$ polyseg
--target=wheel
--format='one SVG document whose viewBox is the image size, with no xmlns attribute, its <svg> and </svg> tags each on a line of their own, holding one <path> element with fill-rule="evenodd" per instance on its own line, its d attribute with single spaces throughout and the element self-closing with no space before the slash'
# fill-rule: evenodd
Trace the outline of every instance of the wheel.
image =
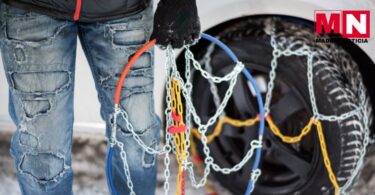
<svg viewBox="0 0 375 195">
<path fill-rule="evenodd" d="M 333 170 L 341 187 L 354 175 L 359 174 L 355 170 L 361 158 L 361 152 L 364 148 L 364 140 L 367 135 L 365 129 L 371 125 L 372 114 L 370 102 L 357 65 L 348 53 L 338 46 L 331 43 L 314 43 L 314 32 L 307 27 L 295 23 L 283 18 L 258 17 L 235 23 L 216 36 L 230 47 L 256 79 L 264 97 L 267 90 L 267 83 L 269 79 L 270 63 L 272 59 L 272 48 L 270 44 L 270 38 L 265 31 L 273 24 L 276 29 L 276 34 L 280 41 L 284 40 L 284 46 L 297 41 L 306 44 L 319 52 L 314 61 L 314 89 L 317 99 L 317 105 L 320 113 L 327 115 L 340 115 L 361 107 L 361 115 L 355 115 L 340 121 L 322 123 L 327 147 Z M 312 194 L 333 194 L 334 190 L 329 180 L 320 149 L 318 136 L 315 128 L 297 144 L 286 144 L 272 134 L 267 125 L 264 140 L 261 167 L 262 175 L 258 180 L 253 194 Z M 291 56 L 279 58 L 270 114 L 284 135 L 296 136 L 307 123 L 312 114 L 306 74 L 306 57 Z M 209 144 L 211 154 L 219 165 L 223 167 L 231 167 L 238 163 L 249 149 L 250 140 L 257 138 L 258 126 L 240 128 L 224 125 L 220 136 Z M 258 112 L 257 104 L 245 77 L 241 75 L 237 82 L 232 96 L 225 111 L 226 115 L 232 118 L 245 120 L 256 116 Z M 216 109 L 209 83 L 196 70 L 192 73 L 193 91 L 193 102 L 199 114 L 205 122 L 215 113 Z M 214 173 L 218 181 L 225 187 L 235 194 L 243 194 L 245 190 L 250 177 L 252 162 L 248 162 L 239 172 L 228 175 Z M 234 65 L 221 49 L 215 48 L 209 56 L 210 60 L 210 66 L 214 75 L 223 76 L 233 69 Z M 198 58 L 202 58 L 208 52 L 206 43 L 201 43 L 192 48 Z M 229 84 L 217 84 L 218 95 L 222 98 Z M 215 127 L 210 127 L 208 133 L 212 132 Z M 199 150 L 203 149 L 197 139 Z"/>
</svg>

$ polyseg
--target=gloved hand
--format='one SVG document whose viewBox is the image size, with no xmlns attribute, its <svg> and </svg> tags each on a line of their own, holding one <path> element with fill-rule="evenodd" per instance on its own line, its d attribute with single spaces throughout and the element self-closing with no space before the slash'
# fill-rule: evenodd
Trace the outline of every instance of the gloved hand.
<svg viewBox="0 0 375 195">
<path fill-rule="evenodd" d="M 200 22 L 199 17 L 197 11 L 196 0 L 161 0 L 158 5 L 154 18 L 154 25 L 153 32 L 150 39 L 157 38 L 157 44 L 164 48 L 171 44 L 173 48 L 180 48 L 184 45 L 192 44 L 196 40 L 199 38 L 200 32 Z"/>
</svg>

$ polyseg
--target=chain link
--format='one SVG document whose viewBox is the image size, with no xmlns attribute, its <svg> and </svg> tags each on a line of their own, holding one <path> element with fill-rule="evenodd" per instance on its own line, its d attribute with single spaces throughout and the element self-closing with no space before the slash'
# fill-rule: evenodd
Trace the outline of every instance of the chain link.
<svg viewBox="0 0 375 195">
<path fill-rule="evenodd" d="M 251 181 L 253 181 L 253 184 L 255 184 L 258 179 L 259 178 L 261 174 L 261 170 L 259 169 L 255 169 L 257 170 L 252 171 L 251 176 Z M 252 193 L 255 187 L 255 186 L 256 185 L 252 185 L 252 188 L 250 190 L 250 194 Z"/>
<path fill-rule="evenodd" d="M 212 74 L 211 60 L 211 56 L 214 51 L 215 47 L 215 43 L 211 43 L 207 49 L 207 51 L 204 56 L 202 61 L 200 63 L 205 65 L 205 68 L 209 74 Z M 218 89 L 215 83 L 210 80 L 208 80 L 208 81 L 210 85 L 210 89 L 211 93 L 213 96 L 214 103 L 216 107 L 217 110 L 220 104 L 221 100 L 221 99 L 219 95 Z M 225 115 L 225 111 L 223 111 L 223 115 Z M 186 57 L 188 57 L 187 55 Z"/>
<path fill-rule="evenodd" d="M 269 73 L 269 81 L 267 85 L 266 99 L 265 100 L 264 110 L 266 117 L 270 112 L 270 105 L 272 98 L 272 94 L 274 87 L 274 82 L 276 78 L 276 70 L 278 65 L 277 60 L 281 55 L 281 52 L 278 50 L 275 35 L 275 29 L 273 26 L 271 30 L 270 42 L 271 46 L 272 46 L 273 50 L 272 54 L 273 56 L 271 63 L 271 69 Z"/>
<path fill-rule="evenodd" d="M 253 155 L 255 150 L 262 147 L 262 141 L 260 140 L 255 140 L 257 139 L 250 141 L 250 145 L 251 147 L 249 151 L 248 150 L 244 158 L 237 164 L 231 168 L 222 168 L 217 164 L 214 162 L 211 163 L 212 169 L 216 171 L 216 172 L 220 172 L 224 174 L 228 174 L 239 171 L 250 159 Z"/>
<path fill-rule="evenodd" d="M 123 164 L 124 173 L 126 177 L 127 182 L 127 186 L 130 191 L 130 195 L 135 195 L 135 193 L 133 187 L 134 186 L 132 181 L 129 169 L 129 166 L 128 166 L 126 153 L 124 149 L 124 144 L 116 140 L 113 142 L 119 147 L 120 151 L 120 156 L 122 160 Z"/>
<path fill-rule="evenodd" d="M 158 150 L 146 145 L 136 132 L 135 132 L 133 127 L 131 123 L 129 121 L 127 112 L 124 110 L 120 110 L 119 108 L 118 112 L 122 117 L 124 119 L 127 130 L 130 132 L 133 138 L 138 144 L 138 145 L 142 147 L 142 149 L 146 152 L 150 154 L 155 154 L 160 155 L 164 154 L 169 153 L 171 149 L 170 145 L 166 145 L 160 150 Z M 115 118 L 116 116 L 118 114 L 115 114 Z"/>
<path fill-rule="evenodd" d="M 221 82 L 233 80 L 233 78 L 237 78 L 238 74 L 241 72 L 244 67 L 245 66 L 241 63 L 237 63 L 234 68 L 231 72 L 222 77 L 212 76 L 212 74 L 211 74 L 202 68 L 199 62 L 195 60 L 194 55 L 188 48 L 185 53 L 186 59 L 190 59 L 193 63 L 192 63 L 196 70 L 200 71 L 203 77 L 212 82 L 217 83 L 221 83 Z"/>
</svg>

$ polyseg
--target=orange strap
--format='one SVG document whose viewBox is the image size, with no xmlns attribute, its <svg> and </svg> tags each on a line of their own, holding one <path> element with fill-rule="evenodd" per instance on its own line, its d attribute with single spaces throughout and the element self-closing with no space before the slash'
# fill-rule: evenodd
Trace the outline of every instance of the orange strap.
<svg viewBox="0 0 375 195">
<path fill-rule="evenodd" d="M 136 61 L 143 53 L 156 44 L 156 39 L 153 39 L 136 52 L 126 65 L 121 75 L 117 85 L 116 90 L 114 102 L 115 104 L 119 104 L 120 103 L 120 99 L 122 87 L 125 79 L 129 71 Z"/>
</svg>

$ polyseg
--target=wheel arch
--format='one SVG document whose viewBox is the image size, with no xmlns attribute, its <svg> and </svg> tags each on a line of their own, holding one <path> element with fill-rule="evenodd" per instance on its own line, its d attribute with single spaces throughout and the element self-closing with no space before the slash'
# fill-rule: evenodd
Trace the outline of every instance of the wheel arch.
<svg viewBox="0 0 375 195">
<path fill-rule="evenodd" d="M 329 1 L 323 0 L 266 0 L 221 0 L 209 1 L 197 0 L 199 15 L 203 24 L 202 29 L 207 30 L 211 29 L 223 23 L 229 22 L 236 19 L 250 17 L 260 15 L 279 15 L 297 18 L 308 21 L 314 21 L 314 10 L 370 10 L 370 20 L 375 22 L 375 1 L 371 0 L 343 1 L 341 0 L 333 0 Z M 375 59 L 375 26 L 371 26 L 369 44 L 354 43 L 358 46 L 367 54 L 374 65 Z"/>
</svg>

